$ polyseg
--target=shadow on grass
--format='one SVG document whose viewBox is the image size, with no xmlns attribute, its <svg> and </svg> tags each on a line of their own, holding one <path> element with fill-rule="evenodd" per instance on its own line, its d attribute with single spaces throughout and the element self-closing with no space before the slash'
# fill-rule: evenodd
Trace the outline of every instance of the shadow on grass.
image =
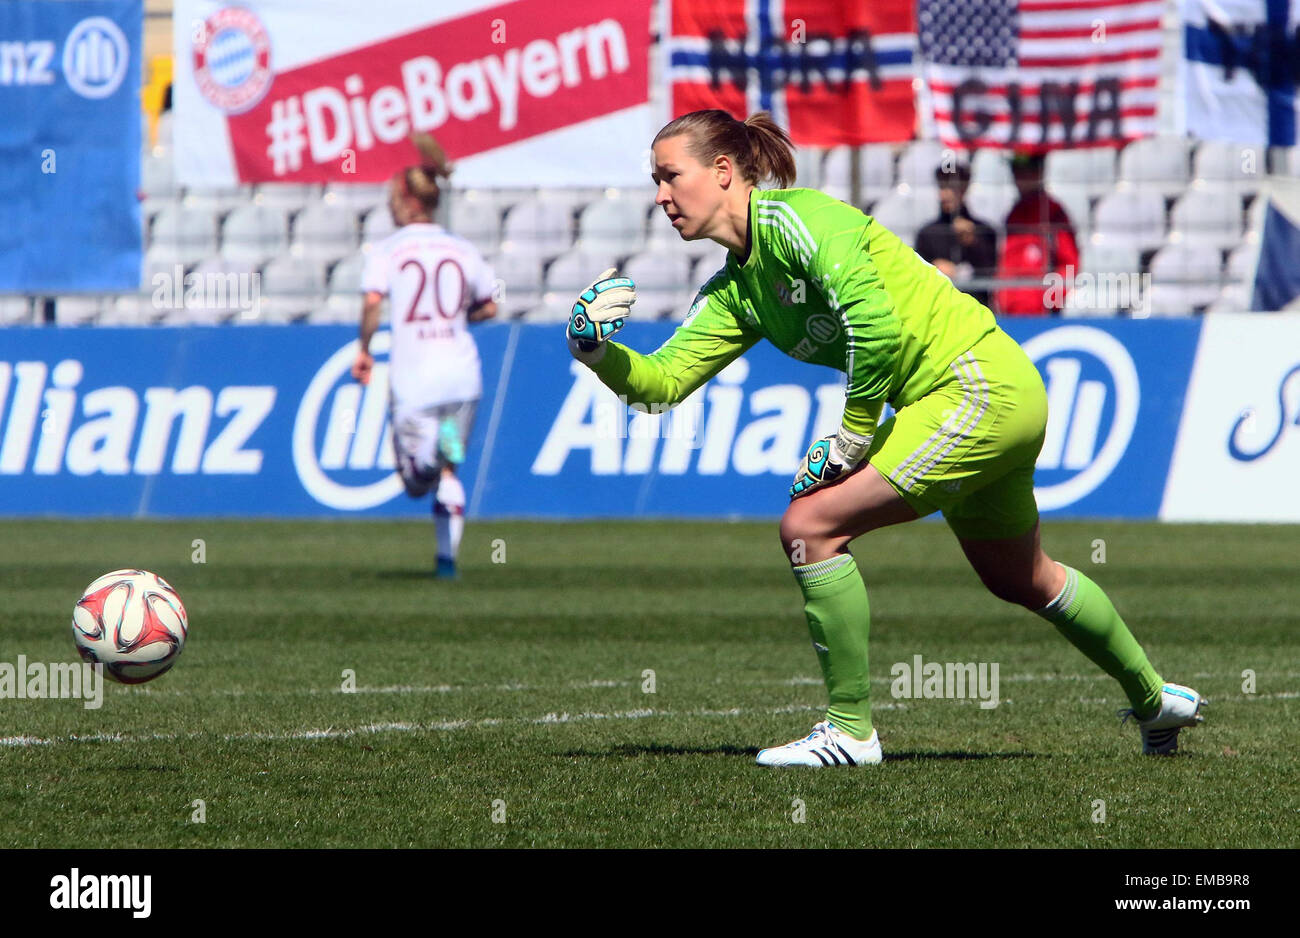
<svg viewBox="0 0 1300 938">
<path fill-rule="evenodd" d="M 948 760 L 956 761 L 986 759 L 1001 759 L 1042 758 L 1040 754 L 1029 752 L 982 752 L 956 751 L 944 752 L 922 751 L 910 752 L 885 752 L 884 757 L 885 762 L 900 761 L 915 761 Z"/>
<path fill-rule="evenodd" d="M 679 746 L 659 744 L 638 745 L 634 744 L 623 744 L 598 750 L 584 749 L 570 750 L 561 754 L 565 757 L 603 758 L 654 755 L 674 756 L 691 755 L 757 756 L 759 748 L 745 748 L 734 746 L 700 747 Z"/>
</svg>

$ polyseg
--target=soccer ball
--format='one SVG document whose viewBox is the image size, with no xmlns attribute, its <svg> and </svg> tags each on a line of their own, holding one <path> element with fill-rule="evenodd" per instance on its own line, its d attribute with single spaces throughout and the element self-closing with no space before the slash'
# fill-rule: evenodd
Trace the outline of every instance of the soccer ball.
<svg viewBox="0 0 1300 938">
<path fill-rule="evenodd" d="M 90 584 L 74 608 L 72 623 L 73 639 L 84 661 L 101 664 L 109 677 L 124 684 L 139 684 L 157 677 L 172 667 L 184 647 L 188 625 L 186 612 L 178 594 L 165 580 L 150 572 L 137 569 L 122 569 L 101 576 Z"/>
</svg>

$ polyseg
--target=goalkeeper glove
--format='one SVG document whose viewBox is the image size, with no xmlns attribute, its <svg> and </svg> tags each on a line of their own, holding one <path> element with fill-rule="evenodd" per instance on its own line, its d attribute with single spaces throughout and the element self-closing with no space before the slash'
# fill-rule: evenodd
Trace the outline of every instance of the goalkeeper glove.
<svg viewBox="0 0 1300 938">
<path fill-rule="evenodd" d="M 602 344 L 625 325 L 625 318 L 636 298 L 634 282 L 630 279 L 612 277 L 617 268 L 609 268 L 581 293 L 572 308 L 566 332 L 571 350 L 576 357 L 591 364 L 603 357 Z"/>
<path fill-rule="evenodd" d="M 853 472 L 863 463 L 870 448 L 872 437 L 862 437 L 841 427 L 837 433 L 814 442 L 806 454 L 790 489 L 790 498 L 797 498 L 819 488 L 835 483 Z"/>
</svg>

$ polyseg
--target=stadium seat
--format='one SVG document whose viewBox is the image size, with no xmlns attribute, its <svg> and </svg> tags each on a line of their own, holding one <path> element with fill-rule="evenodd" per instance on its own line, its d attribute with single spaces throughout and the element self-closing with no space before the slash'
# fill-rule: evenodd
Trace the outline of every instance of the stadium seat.
<svg viewBox="0 0 1300 938">
<path fill-rule="evenodd" d="M 308 184 L 276 183 L 268 183 L 257 186 L 253 199 L 254 204 L 277 208 L 288 213 L 299 212 L 322 194 L 320 186 Z"/>
<path fill-rule="evenodd" d="M 506 215 L 503 231 L 503 250 L 505 242 L 521 245 L 530 243 L 536 246 L 538 253 L 553 257 L 567 250 L 573 244 L 573 227 L 572 210 L 567 202 L 560 200 L 544 200 L 535 198 L 518 204 Z"/>
<path fill-rule="evenodd" d="M 796 179 L 794 185 L 798 187 L 819 188 L 822 183 L 822 161 L 826 151 L 813 147 L 797 146 L 794 151 L 794 155 L 796 166 Z"/>
<path fill-rule="evenodd" d="M 383 240 L 393 233 L 396 229 L 389 210 L 386 206 L 381 206 L 370 211 L 363 219 L 361 237 L 363 245 L 369 246 Z"/>
<path fill-rule="evenodd" d="M 336 205 L 349 209 L 359 215 L 365 215 L 373 210 L 387 206 L 388 195 L 386 183 L 349 183 L 333 182 L 326 185 L 322 198 L 327 204 Z"/>
<path fill-rule="evenodd" d="M 1223 286 L 1214 302 L 1206 310 L 1206 314 L 1231 313 L 1237 313 L 1250 311 L 1253 291 L 1252 286 L 1246 283 L 1228 283 Z"/>
<path fill-rule="evenodd" d="M 1150 317 L 1170 317 L 1194 315 L 1199 300 L 1203 294 L 1200 290 L 1183 284 L 1163 283 L 1152 283 L 1148 292 L 1148 298 L 1145 304 Z"/>
<path fill-rule="evenodd" d="M 365 261 L 365 255 L 358 252 L 343 259 L 333 266 L 329 273 L 328 284 L 328 289 L 331 294 L 347 295 L 353 298 L 355 310 L 359 312 L 360 308 L 361 284 L 361 278 Z"/>
<path fill-rule="evenodd" d="M 1003 186 L 1014 187 L 1014 180 L 1009 160 L 1004 151 L 990 148 L 984 148 L 975 151 L 970 159 L 971 185 Z"/>
<path fill-rule="evenodd" d="M 205 211 L 215 216 L 222 216 L 250 204 L 253 196 L 253 188 L 247 185 L 230 187 L 203 187 L 186 189 L 183 198 L 184 205 L 192 209 Z"/>
<path fill-rule="evenodd" d="M 1091 199 L 1086 188 L 1082 186 L 1059 185 L 1048 189 L 1049 195 L 1065 209 L 1076 235 L 1076 241 L 1085 241 L 1091 231 Z"/>
<path fill-rule="evenodd" d="M 1001 234 L 1004 230 L 1006 218 L 1018 195 L 1015 187 L 1006 185 L 986 183 L 972 183 L 965 196 L 965 203 L 969 212 L 977 219 L 988 224 Z M 923 224 L 929 222 L 932 218 L 924 220 Z"/>
<path fill-rule="evenodd" d="M 1063 318 L 1094 317 L 1106 317 L 1118 315 L 1121 311 L 1113 293 L 1099 288 L 1094 279 L 1091 289 L 1072 287 L 1067 290 L 1064 305 L 1060 311 Z"/>
<path fill-rule="evenodd" d="M 165 250 L 179 262 L 186 265 L 194 263 L 209 255 L 216 253 L 218 245 L 215 221 L 211 212 L 203 208 L 196 208 L 183 204 L 165 206 L 155 218 L 150 233 L 150 250 L 156 247 Z"/>
<path fill-rule="evenodd" d="M 877 220 L 910 246 L 915 243 L 915 237 L 920 228 L 937 217 L 939 212 L 937 188 L 909 189 L 901 187 L 892 192 L 873 207 L 872 214 Z"/>
<path fill-rule="evenodd" d="M 1152 258 L 1149 268 L 1153 287 L 1177 286 L 1183 289 L 1186 301 L 1192 308 L 1209 306 L 1218 295 L 1220 288 L 1220 252 L 1214 247 L 1203 244 L 1174 243 L 1161 248 Z M 1157 297 L 1167 299 L 1174 294 L 1165 292 Z M 1153 302 L 1152 311 L 1157 311 Z"/>
<path fill-rule="evenodd" d="M 642 289 L 675 291 L 690 290 L 693 294 L 695 285 L 691 278 L 692 258 L 681 252 L 647 251 L 630 257 L 622 267 L 621 273 L 635 281 L 639 293 Z"/>
<path fill-rule="evenodd" d="M 1175 196 L 1187 189 L 1190 177 L 1189 166 L 1189 142 L 1182 137 L 1154 136 L 1133 141 L 1124 148 L 1119 159 L 1119 181 L 1131 183 L 1136 189 L 1159 193 L 1165 196 Z"/>
<path fill-rule="evenodd" d="M 273 207 L 248 204 L 232 212 L 225 220 L 222 226 L 221 256 L 236 264 L 259 265 L 288 249 L 288 225 L 285 213 L 281 210 Z"/>
<path fill-rule="evenodd" d="M 1196 183 L 1208 183 L 1214 186 L 1231 186 L 1239 193 L 1254 193 L 1260 188 L 1267 170 L 1266 161 L 1267 153 L 1260 148 L 1236 144 L 1227 141 L 1207 140 L 1199 143 L 1192 159 Z"/>
<path fill-rule="evenodd" d="M 205 259 L 187 274 L 186 284 L 193 289 L 186 289 L 182 306 L 158 305 L 155 313 L 168 324 L 183 325 L 213 325 L 242 319 L 253 322 L 258 321 L 260 314 L 257 304 L 265 291 L 252 265 L 218 256 Z"/>
<path fill-rule="evenodd" d="M 261 321 L 275 323 L 286 322 L 306 317 L 313 309 L 323 305 L 324 281 L 321 265 L 310 261 L 289 257 L 278 257 L 266 265 L 261 275 L 262 309 Z"/>
<path fill-rule="evenodd" d="M 1277 175 L 1292 179 L 1300 178 L 1300 146 L 1292 146 L 1288 147 L 1274 147 L 1270 149 L 1271 159 L 1270 171 Z"/>
<path fill-rule="evenodd" d="M 1106 147 L 1060 149 L 1050 151 L 1046 156 L 1044 170 L 1045 185 L 1050 190 L 1058 186 L 1082 186 L 1091 199 L 1100 197 L 1110 190 L 1115 181 L 1115 151 Z"/>
<path fill-rule="evenodd" d="M 12 295 L 0 295 L 0 327 L 6 326 L 32 324 L 35 320 L 33 303 L 29 297 Z"/>
<path fill-rule="evenodd" d="M 620 256 L 627 255 L 640 248 L 645 242 L 646 221 L 649 205 L 642 199 L 624 197 L 613 199 L 606 199 L 589 204 L 579 215 L 577 245 L 580 250 L 601 252 Z"/>
<path fill-rule="evenodd" d="M 915 189 L 932 188 L 936 185 L 934 173 L 944 155 L 945 148 L 938 140 L 913 140 L 907 147 L 899 159 L 896 180 L 899 186 L 908 185 Z"/>
<path fill-rule="evenodd" d="M 504 291 L 500 302 L 502 318 L 516 318 L 526 314 L 540 305 L 543 286 L 543 270 L 544 259 L 532 242 L 519 243 L 506 241 L 502 243 L 501 251 L 489 261 L 493 269 L 504 282 Z"/>
<path fill-rule="evenodd" d="M 567 297 L 567 304 L 571 308 L 574 297 L 583 290 L 604 270 L 615 265 L 615 258 L 611 252 L 601 252 L 595 249 L 574 248 L 554 260 L 547 269 L 542 289 L 549 293 L 560 293 Z"/>
<path fill-rule="evenodd" d="M 1250 243 L 1242 243 L 1230 252 L 1226 262 L 1224 278 L 1227 283 L 1234 284 L 1252 284 L 1259 253 L 1259 245 Z"/>
<path fill-rule="evenodd" d="M 359 243 L 356 215 L 348 208 L 319 201 L 313 201 L 294 218 L 290 253 L 294 256 L 325 263 L 331 263 L 355 252 Z"/>
<path fill-rule="evenodd" d="M 1241 243 L 1243 215 L 1240 195 L 1236 189 L 1221 183 L 1212 188 L 1192 189 L 1181 197 L 1171 211 L 1170 240 L 1186 243 L 1207 244 L 1226 251 Z"/>
<path fill-rule="evenodd" d="M 76 326 L 89 325 L 95 322 L 103 311 L 106 302 L 101 295 L 91 294 L 87 295 L 73 295 L 59 296 L 55 298 L 55 324 L 62 326 Z"/>
<path fill-rule="evenodd" d="M 1130 245 L 1140 250 L 1154 250 L 1160 246 L 1165 237 L 1165 201 L 1159 193 L 1151 189 L 1125 187 L 1121 186 L 1101 198 L 1094 210 L 1093 227 L 1093 238 L 1097 243 Z"/>
<path fill-rule="evenodd" d="M 324 298 L 322 303 L 312 308 L 308 313 L 307 322 L 316 325 L 355 325 L 359 322 L 361 306 L 358 296 L 354 294 L 346 294 L 330 293 Z"/>
<path fill-rule="evenodd" d="M 486 256 L 496 253 L 500 243 L 501 213 L 497 203 L 489 197 L 477 197 L 477 192 L 456 194 L 450 203 L 449 228 L 453 233 L 467 240 Z"/>
<path fill-rule="evenodd" d="M 170 200 L 178 197 L 180 193 L 175 183 L 173 161 L 170 154 L 156 156 L 151 154 L 144 157 L 141 163 L 141 181 L 140 190 L 145 198 Z"/>
<path fill-rule="evenodd" d="M 108 298 L 96 324 L 102 326 L 136 327 L 152 325 L 159 321 L 161 311 L 155 309 L 150 296 L 142 294 L 126 294 Z"/>
<path fill-rule="evenodd" d="M 1130 274 L 1135 276 L 1141 274 L 1140 254 L 1137 248 L 1131 245 L 1122 243 L 1094 243 L 1090 241 L 1082 244 L 1080 261 L 1081 271 L 1096 274 Z"/>
<path fill-rule="evenodd" d="M 888 145 L 868 145 L 857 150 L 860 179 L 860 203 L 870 204 L 884 197 L 894 185 L 894 158 L 892 148 Z M 848 201 L 851 188 L 852 158 L 855 151 L 852 147 L 841 146 L 827 149 L 821 170 L 822 184 L 828 193 Z"/>
</svg>

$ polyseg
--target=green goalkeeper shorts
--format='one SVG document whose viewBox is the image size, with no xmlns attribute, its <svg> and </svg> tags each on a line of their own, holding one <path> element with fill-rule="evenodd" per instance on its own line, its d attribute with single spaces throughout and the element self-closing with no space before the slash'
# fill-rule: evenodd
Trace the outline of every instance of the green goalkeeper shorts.
<svg viewBox="0 0 1300 938">
<path fill-rule="evenodd" d="M 1039 517 L 1032 484 L 1035 463 L 1043 443 L 1047 419 L 1046 391 L 1037 369 L 1017 343 L 998 328 L 952 362 L 945 381 L 883 423 L 874 436 L 868 460 L 921 516 L 940 511 L 958 538 L 993 539 L 1017 537 L 1031 530 Z"/>
</svg>

